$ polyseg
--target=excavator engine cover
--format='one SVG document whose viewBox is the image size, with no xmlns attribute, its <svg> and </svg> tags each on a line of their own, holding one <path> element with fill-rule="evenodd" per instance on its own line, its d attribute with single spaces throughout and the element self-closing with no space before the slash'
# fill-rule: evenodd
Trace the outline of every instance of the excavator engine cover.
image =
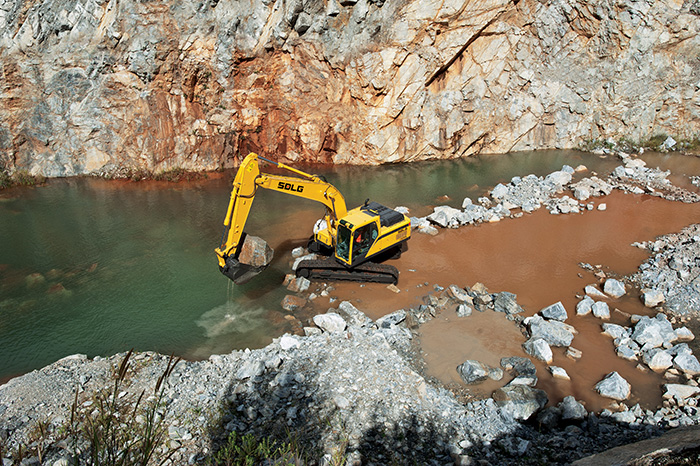
<svg viewBox="0 0 700 466">
<path fill-rule="evenodd" d="M 225 257 L 226 258 L 224 267 L 220 267 L 221 272 L 230 279 L 237 285 L 241 285 L 246 283 L 264 270 L 267 266 L 262 266 L 258 267 L 242 263 L 232 256 Z"/>
</svg>

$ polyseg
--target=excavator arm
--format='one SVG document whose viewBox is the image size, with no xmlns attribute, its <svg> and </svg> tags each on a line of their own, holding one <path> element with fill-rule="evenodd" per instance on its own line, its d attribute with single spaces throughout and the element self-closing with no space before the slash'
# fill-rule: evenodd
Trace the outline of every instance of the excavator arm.
<svg viewBox="0 0 700 466">
<path fill-rule="evenodd" d="M 244 159 L 235 177 L 224 222 L 225 227 L 220 247 L 215 250 L 221 270 L 235 282 L 242 282 L 236 278 L 242 276 L 241 269 L 246 269 L 245 264 L 239 263 L 237 259 L 244 239 L 243 231 L 258 188 L 268 189 L 319 202 L 326 206 L 326 214 L 324 218 L 333 233 L 337 227 L 337 221 L 346 215 L 347 209 L 344 197 L 334 186 L 316 175 L 312 175 L 280 163 L 268 160 L 252 152 Z M 285 176 L 260 172 L 259 160 L 267 161 L 293 173 L 299 177 Z M 331 248 L 335 234 L 328 234 L 323 242 Z M 253 271 L 245 275 L 255 274 L 260 271 Z"/>
</svg>

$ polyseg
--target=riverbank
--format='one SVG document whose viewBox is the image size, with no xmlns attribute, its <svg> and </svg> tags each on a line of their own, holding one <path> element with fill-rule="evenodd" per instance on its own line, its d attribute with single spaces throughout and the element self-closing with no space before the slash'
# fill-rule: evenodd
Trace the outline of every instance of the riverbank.
<svg viewBox="0 0 700 466">
<path fill-rule="evenodd" d="M 651 313 L 668 312 L 667 326 L 662 316 L 650 323 L 641 318 L 626 328 L 605 327 L 606 320 L 593 320 L 615 340 L 616 348 L 640 346 L 634 355 L 642 366 L 670 356 L 671 365 L 662 370 L 665 397 L 661 406 L 643 408 L 616 394 L 605 410 L 591 409 L 577 397 L 561 397 L 543 392 L 532 378 L 546 379 L 550 365 L 538 359 L 546 345 L 563 353 L 579 347 L 576 334 L 555 312 L 541 310 L 537 319 L 526 319 L 517 306 L 528 299 L 521 293 L 516 301 L 507 289 L 494 294 L 483 286 L 441 284 L 433 278 L 410 296 L 424 302 L 387 316 L 369 318 L 362 307 L 331 297 L 340 295 L 341 287 L 327 293 L 330 310 L 322 317 L 298 323 L 303 335 L 284 335 L 263 349 L 212 356 L 206 361 L 180 361 L 170 376 L 164 392 L 168 430 L 161 456 L 174 448 L 173 464 L 203 462 L 232 431 L 289 439 L 289 432 L 297 432 L 311 463 L 347 458 L 349 464 L 381 464 L 411 460 L 427 464 L 468 464 L 484 459 L 492 463 L 562 464 L 614 446 L 658 435 L 669 427 L 698 423 L 698 374 L 677 369 L 676 357 L 697 354 L 696 339 L 684 344 L 679 338 L 691 338 L 682 328 L 686 322 L 692 333 L 693 318 L 672 315 L 673 309 L 649 308 Z M 59 462 L 73 454 L 86 454 L 86 443 L 66 428 L 78 388 L 78 411 L 88 414 L 95 410 L 93 392 L 111 384 L 111 374 L 124 355 L 107 358 L 69 357 L 0 386 L 0 435 L 7 455 L 20 444 L 30 447 L 32 457 L 40 446 L 47 465 Z M 604 195 L 608 188 L 693 201 L 698 195 L 677 189 L 665 182 L 663 172 L 647 168 L 633 157 L 623 156 L 624 165 L 608 179 L 577 181 L 573 190 L 567 177 L 576 171 L 568 168 L 536 180 L 526 177 L 496 186 L 487 201 L 465 203 L 463 209 L 436 208 L 426 223 L 416 218 L 415 226 L 429 235 L 443 223 L 448 227 L 518 216 L 534 200 L 558 215 L 576 209 L 597 213 L 606 197 L 580 199 L 586 193 Z M 416 343 L 425 327 L 450 312 L 465 320 L 481 315 L 510 320 L 509 325 L 540 350 L 530 358 L 499 360 L 488 372 L 501 373 L 499 387 L 480 399 L 463 391 L 451 391 L 424 371 L 425 357 Z M 659 270 L 655 277 L 678 277 L 679 282 L 658 279 L 656 288 L 670 299 L 669 290 L 683 288 L 693 304 L 690 285 L 696 276 L 693 259 L 696 231 L 691 229 L 647 245 L 656 254 L 642 271 Z M 127 388 L 118 394 L 119 399 L 135 400 L 142 389 L 151 393 L 166 364 L 166 357 L 144 352 L 133 357 Z M 673 330 L 657 343 L 641 342 L 640 324 L 661 335 Z M 554 346 L 551 333 L 571 336 L 570 345 Z M 593 302 L 609 302 L 604 279 Z M 655 290 L 655 283 L 647 275 L 643 286 Z M 46 426 L 41 438 L 37 438 L 37 424 Z M 622 280 L 631 295 L 632 278 Z M 575 202 L 560 197 L 570 190 Z M 580 318 L 599 319 L 585 314 L 583 305 Z M 600 279 L 603 271 L 591 266 Z M 299 295 L 310 299 L 309 291 Z M 606 358 L 620 358 L 611 352 Z M 524 358 L 525 353 L 508 355 Z"/>
</svg>

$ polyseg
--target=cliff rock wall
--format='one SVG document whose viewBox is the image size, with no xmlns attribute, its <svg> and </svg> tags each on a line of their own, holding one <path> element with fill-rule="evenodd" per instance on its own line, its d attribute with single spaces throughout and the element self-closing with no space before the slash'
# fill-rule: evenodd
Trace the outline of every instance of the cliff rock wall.
<svg viewBox="0 0 700 466">
<path fill-rule="evenodd" d="M 189 2 L 167 0 L 0 0 L 0 167 L 51 176 L 86 174 L 117 175 L 139 170 L 162 171 L 178 167 L 197 170 L 231 166 L 251 150 L 279 160 L 369 164 L 467 156 L 476 153 L 579 146 L 589 140 L 625 138 L 637 142 L 661 133 L 691 139 L 700 136 L 700 0 L 518 0 L 208 0 Z"/>
</svg>

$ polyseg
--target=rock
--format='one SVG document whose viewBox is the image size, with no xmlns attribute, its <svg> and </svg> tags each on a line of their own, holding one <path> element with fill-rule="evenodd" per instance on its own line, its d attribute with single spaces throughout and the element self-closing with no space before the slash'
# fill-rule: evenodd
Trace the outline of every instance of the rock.
<svg viewBox="0 0 700 466">
<path fill-rule="evenodd" d="M 558 424 L 561 418 L 561 410 L 557 407 L 553 406 L 549 406 L 539 412 L 537 416 L 537 421 L 541 427 L 548 429 L 554 429 Z"/>
<path fill-rule="evenodd" d="M 279 338 L 279 344 L 281 348 L 286 351 L 287 350 L 299 347 L 300 346 L 300 342 L 298 338 L 294 336 L 291 336 L 286 334 Z"/>
<path fill-rule="evenodd" d="M 700 364 L 695 356 L 691 354 L 679 354 L 673 358 L 673 365 L 675 368 L 689 376 L 695 376 L 700 375 Z"/>
<path fill-rule="evenodd" d="M 70 297 L 73 293 L 69 290 L 65 288 L 63 284 L 58 283 L 48 287 L 47 294 L 60 297 Z"/>
<path fill-rule="evenodd" d="M 398 310 L 394 312 L 377 319 L 376 323 L 379 328 L 388 328 L 392 326 L 398 325 L 405 320 L 407 315 L 405 310 Z"/>
<path fill-rule="evenodd" d="M 628 337 L 628 331 L 625 327 L 615 324 L 607 323 L 602 324 L 603 332 L 614 339 L 622 337 Z"/>
<path fill-rule="evenodd" d="M 610 319 L 610 311 L 609 307 L 607 303 L 602 301 L 598 301 L 593 304 L 591 308 L 593 315 L 598 318 L 603 319 Z"/>
<path fill-rule="evenodd" d="M 300 263 L 306 260 L 314 260 L 318 258 L 319 257 L 315 254 L 307 254 L 302 256 L 295 259 L 292 265 L 291 270 L 296 271 Z"/>
<path fill-rule="evenodd" d="M 630 361 L 634 361 L 638 360 L 638 354 L 639 348 L 636 349 L 627 344 L 623 344 L 616 348 L 616 354 L 622 358 Z"/>
<path fill-rule="evenodd" d="M 259 237 L 250 235 L 246 235 L 238 257 L 239 262 L 256 267 L 264 267 L 268 266 L 272 259 L 275 251 L 270 247 L 266 241 Z"/>
<path fill-rule="evenodd" d="M 501 200 L 507 196 L 508 192 L 508 188 L 504 185 L 500 183 L 499 184 L 495 186 L 491 192 L 491 197 L 497 200 Z"/>
<path fill-rule="evenodd" d="M 674 139 L 670 136 L 669 135 L 659 147 L 659 150 L 663 152 L 669 150 L 674 147 L 677 143 L 675 139 Z"/>
<path fill-rule="evenodd" d="M 551 320 L 555 320 L 563 322 L 569 317 L 562 303 L 558 302 L 544 308 L 538 313 L 547 319 Z"/>
<path fill-rule="evenodd" d="M 693 355 L 692 351 L 689 346 L 685 343 L 680 343 L 668 349 L 667 348 L 668 353 L 675 357 L 676 356 L 683 354 L 688 355 Z"/>
<path fill-rule="evenodd" d="M 301 277 L 295 277 L 291 274 L 288 274 L 288 277 L 292 276 L 286 288 L 290 291 L 300 293 L 307 291 L 311 283 L 307 278 Z"/>
<path fill-rule="evenodd" d="M 636 417 L 634 413 L 630 411 L 623 411 L 619 412 L 612 413 L 610 417 L 617 423 L 632 424 L 636 421 Z"/>
<path fill-rule="evenodd" d="M 585 294 L 590 297 L 594 299 L 607 299 L 608 297 L 595 286 L 593 285 L 587 285 L 585 288 Z"/>
<path fill-rule="evenodd" d="M 422 225 L 417 228 L 418 232 L 432 236 L 436 236 L 439 232 L 436 228 L 430 225 Z"/>
<path fill-rule="evenodd" d="M 671 355 L 667 351 L 656 348 L 651 349 L 643 353 L 643 359 L 644 363 L 648 365 L 650 369 L 656 372 L 662 372 L 664 371 L 673 365 L 673 359 Z"/>
<path fill-rule="evenodd" d="M 616 372 L 611 372 L 595 386 L 597 392 L 602 396 L 616 400 L 621 401 L 628 399 L 631 393 L 631 387 L 629 383 Z"/>
<path fill-rule="evenodd" d="M 564 420 L 575 420 L 577 421 L 582 420 L 586 417 L 587 413 L 585 407 L 572 396 L 566 396 L 563 401 L 559 403 L 558 407 L 561 412 L 561 418 Z"/>
<path fill-rule="evenodd" d="M 668 399 L 685 400 L 689 398 L 700 394 L 700 387 L 696 387 L 687 385 L 679 384 L 664 384 L 665 391 L 663 395 L 664 399 Z"/>
<path fill-rule="evenodd" d="M 516 385 L 526 385 L 532 387 L 536 386 L 537 382 L 538 382 L 538 378 L 534 376 L 517 376 L 505 385 L 507 386 Z"/>
<path fill-rule="evenodd" d="M 523 312 L 522 307 L 517 304 L 516 300 L 517 296 L 515 294 L 508 292 L 501 292 L 496 294 L 494 302 L 494 307 L 495 311 L 504 313 L 508 315 L 512 315 L 517 314 Z"/>
<path fill-rule="evenodd" d="M 503 378 L 504 374 L 503 370 L 499 368 L 489 367 L 489 372 L 488 377 L 491 379 L 495 381 L 499 381 Z"/>
<path fill-rule="evenodd" d="M 444 228 L 451 227 L 455 227 L 460 225 L 460 221 L 455 218 L 460 215 L 461 211 L 457 209 L 447 206 L 439 206 L 434 208 L 434 212 L 427 217 L 428 220 Z"/>
<path fill-rule="evenodd" d="M 456 309 L 457 318 L 458 317 L 467 317 L 471 315 L 473 311 L 473 307 L 466 305 L 468 304 L 459 304 Z"/>
<path fill-rule="evenodd" d="M 130 2 L 114 12 L 101 2 L 81 8 L 57 3 L 24 5 L 20 16 L 8 5 L 2 11 L 2 64 L 17 64 L 20 73 L 6 78 L 22 101 L 3 109 L 0 145 L 4 151 L 26 131 L 29 141 L 8 158 L 9 169 L 56 176 L 129 173 L 123 170 L 162 170 L 172 167 L 211 170 L 236 163 L 231 147 L 242 153 L 250 145 L 288 161 L 381 164 L 536 149 L 571 148 L 598 137 L 643 139 L 645 135 L 671 131 L 687 136 L 698 133 L 695 119 L 679 117 L 695 111 L 696 75 L 679 71 L 694 66 L 693 54 L 663 49 L 669 40 L 694 40 L 693 7 L 652 3 L 633 14 L 575 13 L 585 27 L 572 27 L 572 16 L 548 9 L 533 9 L 521 13 L 523 23 L 534 27 L 517 29 L 522 36 L 513 65 L 498 74 L 511 82 L 527 83 L 522 87 L 494 86 L 491 62 L 516 53 L 515 46 L 503 43 L 490 32 L 510 27 L 502 13 L 509 8 L 506 2 L 489 2 L 476 11 L 449 3 L 403 3 L 383 9 L 384 1 L 333 0 L 320 4 L 291 0 L 275 7 L 269 2 L 217 4 L 203 11 L 193 4 L 166 3 L 158 24 L 179 25 L 176 29 L 128 21 L 150 13 L 140 2 Z M 476 64 L 469 81 L 445 72 L 454 57 L 463 55 Z M 483 40 L 488 59 L 477 50 L 460 48 L 476 35 L 467 24 L 490 24 Z M 652 19 L 653 38 L 642 31 L 631 41 L 607 37 L 605 30 L 632 37 L 641 15 Z M 564 169 L 546 176 L 541 189 L 560 189 L 570 182 L 570 174 Z M 612 67 L 595 54 L 646 57 L 637 65 Z M 28 51 L 36 52 L 37 74 L 26 74 L 19 65 Z M 560 40 L 566 34 L 582 45 L 561 60 Z M 422 32 L 439 29 L 447 16 L 457 22 L 426 43 Z M 415 85 L 430 89 L 438 77 L 443 86 L 439 92 L 415 92 Z M 315 51 L 313 55 L 281 58 L 296 48 Z M 343 97 L 344 93 L 368 108 L 361 112 Z M 659 62 L 680 60 L 671 74 Z M 559 84 L 555 93 L 544 76 L 554 76 Z M 274 118 L 271 108 L 283 108 L 286 118 Z M 102 52 L 109 56 L 108 63 L 93 63 Z M 673 98 L 663 99 L 666 84 L 672 86 Z M 648 109 L 664 104 L 664 111 L 652 116 Z M 230 57 L 237 57 L 242 66 L 229 67 Z M 473 114 L 475 108 L 485 110 L 478 120 Z M 44 118 L 25 118 L 38 110 Z M 410 143 L 404 143 L 407 130 L 414 136 Z M 611 85 L 591 93 L 602 82 Z M 508 97 L 508 106 L 494 105 Z M 675 145 L 667 138 L 662 149 Z M 660 51 L 652 57 L 645 55 L 649 50 Z M 412 18 L 406 24 L 396 18 Z M 595 46 L 586 41 L 596 36 Z M 515 186 L 507 185 L 508 197 Z"/>
<path fill-rule="evenodd" d="M 394 284 L 388 284 L 386 288 L 391 291 L 398 294 L 399 293 L 401 292 L 400 288 L 398 287 Z"/>
<path fill-rule="evenodd" d="M 358 309 L 348 301 L 342 301 L 339 305 L 337 312 L 348 324 L 348 325 L 360 327 L 365 327 L 371 325 L 372 323 L 371 319 L 368 316 Z"/>
<path fill-rule="evenodd" d="M 305 336 L 317 336 L 322 334 L 323 333 L 321 329 L 317 327 L 304 327 L 303 330 Z"/>
<path fill-rule="evenodd" d="M 597 210 L 599 211 L 603 211 L 607 210 L 607 204 L 605 203 L 600 203 L 599 205 L 598 203 Z"/>
<path fill-rule="evenodd" d="M 301 297 L 293 295 L 286 295 L 283 299 L 281 305 L 283 309 L 289 312 L 293 312 L 297 311 L 302 308 L 307 304 L 307 300 Z"/>
<path fill-rule="evenodd" d="M 339 314 L 333 312 L 329 312 L 325 314 L 320 314 L 313 317 L 313 323 L 320 328 L 325 332 L 331 333 L 344 331 L 347 325 L 345 321 Z"/>
<path fill-rule="evenodd" d="M 488 378 L 489 370 L 488 366 L 478 361 L 472 360 L 468 360 L 456 367 L 458 372 L 463 381 L 467 384 L 475 384 L 483 381 Z"/>
<path fill-rule="evenodd" d="M 459 302 L 469 304 L 473 303 L 472 297 L 462 288 L 455 285 L 450 285 L 447 289 L 449 295 Z"/>
<path fill-rule="evenodd" d="M 568 184 L 572 178 L 572 174 L 566 171 L 562 170 L 560 171 L 556 171 L 551 173 L 545 177 L 544 182 L 553 186 L 557 190 Z"/>
<path fill-rule="evenodd" d="M 501 388 L 493 392 L 492 398 L 503 412 L 510 414 L 514 419 L 521 420 L 526 420 L 546 405 L 548 400 L 547 394 L 542 390 L 537 389 L 524 385 L 514 385 Z"/>
<path fill-rule="evenodd" d="M 647 344 L 653 347 L 660 347 L 666 342 L 675 341 L 676 335 L 670 323 L 663 314 L 658 314 L 654 319 L 643 315 L 636 324 L 631 337 L 640 345 L 643 346 Z"/>
<path fill-rule="evenodd" d="M 503 357 L 500 362 L 502 368 L 510 372 L 517 377 L 521 376 L 530 377 L 534 377 L 536 374 L 536 368 L 533 362 L 529 358 L 519 357 Z"/>
<path fill-rule="evenodd" d="M 576 310 L 577 315 L 586 315 L 591 313 L 592 306 L 595 302 L 590 296 L 586 295 L 582 300 L 577 303 Z"/>
<path fill-rule="evenodd" d="M 549 369 L 554 379 L 570 380 L 570 378 L 568 374 L 565 369 L 562 368 L 557 366 L 550 366 Z"/>
<path fill-rule="evenodd" d="M 537 315 L 525 320 L 525 322 L 529 329 L 532 338 L 543 338 L 550 346 L 569 346 L 574 338 L 574 334 L 570 331 L 570 327 L 563 323 L 558 321 L 547 321 L 538 315 Z"/>
<path fill-rule="evenodd" d="M 582 351 L 572 347 L 568 347 L 566 351 L 566 356 L 570 359 L 575 360 L 579 360 L 582 356 Z"/>
<path fill-rule="evenodd" d="M 675 341 L 678 342 L 688 342 L 694 340 L 694 334 L 686 327 L 683 327 L 675 329 L 676 338 Z"/>
<path fill-rule="evenodd" d="M 254 378 L 260 375 L 264 372 L 265 368 L 263 361 L 251 359 L 246 361 L 239 369 L 236 374 L 236 378 L 244 380 L 250 378 Z"/>
<path fill-rule="evenodd" d="M 604 284 L 604 293 L 614 298 L 619 298 L 625 294 L 626 292 L 624 284 L 620 281 L 615 279 L 607 279 Z"/>
<path fill-rule="evenodd" d="M 646 307 L 652 308 L 657 306 L 665 301 L 665 298 L 663 294 L 660 290 L 650 289 L 644 289 L 641 297 L 643 302 Z"/>
<path fill-rule="evenodd" d="M 543 338 L 537 337 L 532 337 L 522 345 L 525 352 L 530 355 L 549 364 L 553 359 L 553 354 L 551 349 L 549 345 Z"/>
<path fill-rule="evenodd" d="M 574 190 L 574 196 L 577 200 L 582 201 L 584 201 L 588 199 L 591 195 L 591 193 L 589 189 L 585 187 L 575 187 Z"/>
</svg>

